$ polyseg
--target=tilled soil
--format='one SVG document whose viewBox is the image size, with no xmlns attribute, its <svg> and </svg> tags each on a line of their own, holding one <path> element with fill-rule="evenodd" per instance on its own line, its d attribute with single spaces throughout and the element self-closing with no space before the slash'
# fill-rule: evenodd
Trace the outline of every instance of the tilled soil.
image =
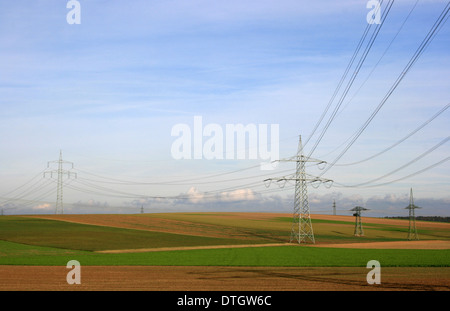
<svg viewBox="0 0 450 311">
<path fill-rule="evenodd" d="M 336 291 L 381 291 L 385 290 L 394 291 L 435 291 L 450 291 L 450 267 L 391 267 L 381 268 L 381 284 L 369 285 L 365 279 L 370 270 L 363 267 L 244 267 L 190 266 L 81 266 L 81 284 L 68 285 L 66 277 L 71 270 L 63 266 L 0 266 L 0 290 L 23 291 L 171 291 Z"/>
</svg>

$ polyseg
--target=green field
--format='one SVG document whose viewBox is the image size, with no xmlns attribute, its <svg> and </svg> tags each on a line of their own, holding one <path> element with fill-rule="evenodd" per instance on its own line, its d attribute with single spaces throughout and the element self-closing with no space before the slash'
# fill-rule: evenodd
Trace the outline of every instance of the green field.
<svg viewBox="0 0 450 311">
<path fill-rule="evenodd" d="M 175 228 L 179 220 L 182 225 L 204 229 L 207 224 L 210 231 L 217 227 L 219 231 L 227 230 L 234 238 L 191 235 L 150 230 L 120 228 L 112 226 L 84 224 L 22 216 L 0 216 L 0 265 L 65 265 L 69 260 L 76 259 L 83 265 L 139 265 L 194 266 L 307 266 L 352 266 L 356 267 L 363 266 L 370 260 L 377 260 L 384 266 L 446 266 L 450 265 L 450 250 L 362 249 L 320 248 L 294 245 L 267 247 L 206 249 L 142 252 L 136 253 L 100 253 L 96 251 L 107 250 L 173 247 L 279 243 L 282 236 L 288 237 L 290 230 L 289 217 L 278 217 L 263 219 L 230 218 L 222 218 L 216 215 L 175 214 L 167 216 L 147 214 L 129 218 L 150 227 L 154 225 L 145 221 L 160 217 L 165 217 L 173 222 Z M 352 236 L 352 223 L 347 221 L 337 221 L 315 220 L 313 223 L 317 240 L 344 242 L 396 241 L 405 240 L 406 228 L 387 224 L 371 224 L 366 226 L 367 237 L 359 238 Z M 432 224 L 423 227 L 418 233 L 429 239 L 449 239 L 449 230 L 438 226 L 432 230 Z M 238 238 L 238 234 L 232 232 L 245 233 L 250 238 Z M 121 216 L 117 215 L 119 221 Z"/>
<path fill-rule="evenodd" d="M 374 259 L 379 261 L 384 266 L 411 266 L 436 267 L 449 266 L 450 250 L 397 250 L 316 248 L 301 246 L 291 246 L 236 248 L 193 250 L 186 250 L 134 253 L 107 254 L 84 251 L 72 251 L 55 248 L 31 246 L 9 242 L 1 241 L 0 246 L 1 251 L 0 260 L 0 265 L 64 265 L 70 260 L 74 259 L 85 265 L 133 265 L 214 266 L 292 266 L 304 267 L 337 266 L 343 267 L 348 266 L 365 266 L 368 261 Z"/>
</svg>

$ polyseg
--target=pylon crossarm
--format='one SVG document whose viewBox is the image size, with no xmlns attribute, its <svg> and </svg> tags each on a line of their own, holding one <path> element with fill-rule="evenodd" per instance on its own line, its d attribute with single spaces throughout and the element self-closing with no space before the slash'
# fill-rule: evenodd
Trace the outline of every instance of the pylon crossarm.
<svg viewBox="0 0 450 311">
<path fill-rule="evenodd" d="M 327 164 L 327 162 L 322 160 L 311 158 L 306 157 L 302 155 L 300 156 L 294 156 L 290 158 L 277 160 L 280 162 L 314 162 L 320 164 Z"/>
</svg>

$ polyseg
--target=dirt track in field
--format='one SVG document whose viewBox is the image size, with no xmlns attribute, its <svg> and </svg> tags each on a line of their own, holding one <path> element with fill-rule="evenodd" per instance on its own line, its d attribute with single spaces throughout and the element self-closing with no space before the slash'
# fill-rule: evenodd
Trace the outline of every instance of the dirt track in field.
<svg viewBox="0 0 450 311">
<path fill-rule="evenodd" d="M 70 270 L 63 266 L 0 266 L 0 290 L 45 291 L 131 291 L 145 290 L 150 291 L 297 291 L 366 291 L 379 290 L 402 291 L 406 290 L 445 291 L 450 291 L 450 267 L 428 268 L 411 267 L 395 268 L 381 268 L 381 284 L 369 285 L 366 280 L 367 273 L 371 270 L 361 267 L 312 267 L 308 268 L 298 267 L 209 267 L 127 266 L 81 266 L 81 284 L 68 285 L 66 281 L 66 275 Z"/>
<path fill-rule="evenodd" d="M 259 244 L 237 245 L 219 245 L 203 246 L 181 247 L 172 247 L 156 248 L 134 249 L 112 250 L 107 250 L 97 251 L 97 253 L 133 253 L 148 252 L 169 251 L 184 250 L 207 249 L 235 248 L 242 248 L 261 247 L 284 246 L 289 245 L 293 245 L 288 243 L 273 243 L 271 244 Z"/>
</svg>

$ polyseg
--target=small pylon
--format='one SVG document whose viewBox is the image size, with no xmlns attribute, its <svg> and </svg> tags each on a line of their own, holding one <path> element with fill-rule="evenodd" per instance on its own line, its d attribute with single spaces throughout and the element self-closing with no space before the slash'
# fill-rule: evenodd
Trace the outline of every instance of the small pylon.
<svg viewBox="0 0 450 311">
<path fill-rule="evenodd" d="M 364 235 L 361 218 L 361 212 L 364 211 L 369 210 L 365 208 L 360 206 L 357 206 L 354 208 L 350 210 L 356 212 L 352 215 L 355 216 L 355 225 L 354 236 L 359 236 L 357 237 L 364 236 Z"/>
<path fill-rule="evenodd" d="M 408 240 L 419 240 L 416 227 L 415 216 L 415 209 L 419 208 L 421 208 L 415 205 L 414 204 L 413 196 L 412 187 L 410 190 L 410 202 L 408 206 L 404 209 L 409 209 L 409 225 Z"/>
</svg>

